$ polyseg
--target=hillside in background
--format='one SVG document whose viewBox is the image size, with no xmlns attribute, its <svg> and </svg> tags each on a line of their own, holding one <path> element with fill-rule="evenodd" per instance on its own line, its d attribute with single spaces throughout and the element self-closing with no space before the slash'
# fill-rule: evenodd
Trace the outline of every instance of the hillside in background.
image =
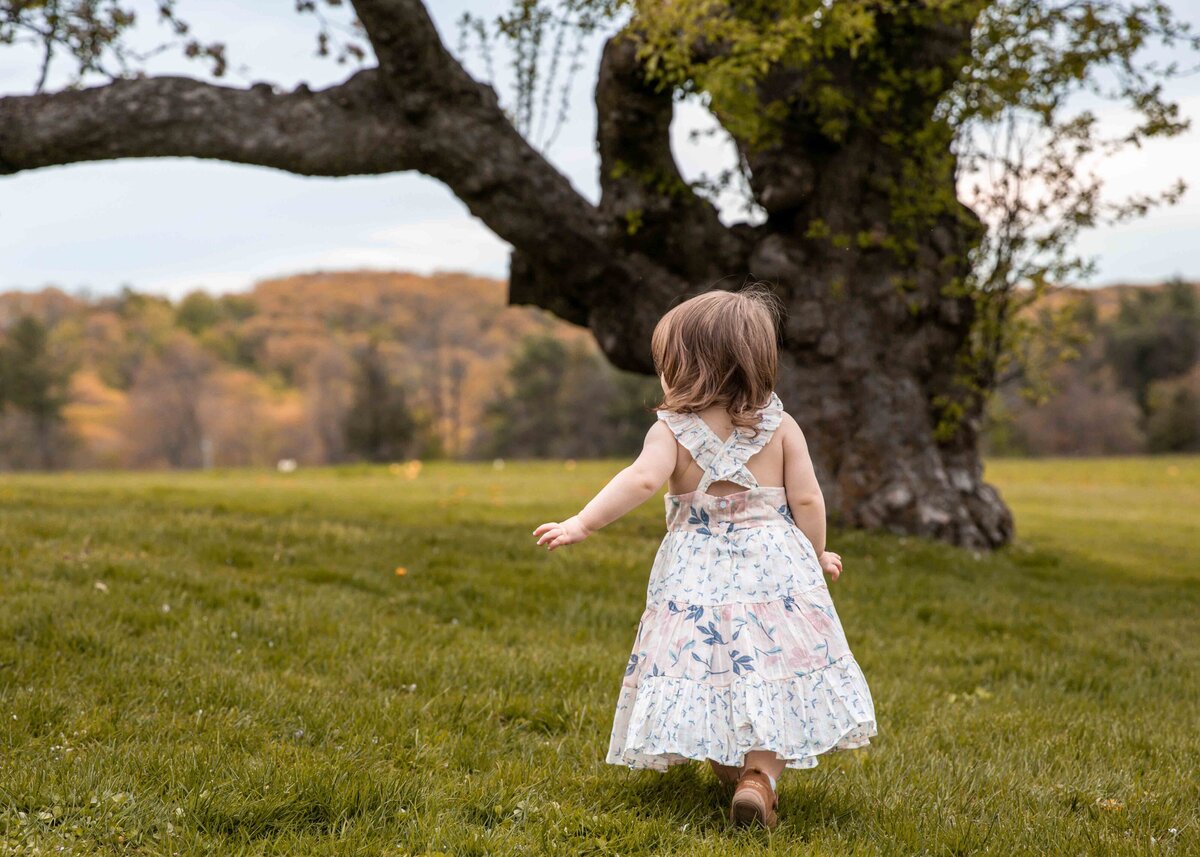
<svg viewBox="0 0 1200 857">
<path fill-rule="evenodd" d="M 1034 329 L 1056 327 L 1075 343 L 1068 360 L 1056 349 L 1039 349 L 1040 339 L 1032 339 L 1029 348 L 1034 357 L 1028 360 L 1038 378 L 1017 375 L 1005 381 L 989 403 L 985 446 L 989 454 L 1044 455 L 1096 455 L 1200 451 L 1200 284 L 1175 281 L 1155 286 L 1116 285 L 1095 289 L 1060 289 L 1026 314 Z"/>
<path fill-rule="evenodd" d="M 89 300 L 54 289 L 0 294 L 3 363 L 11 366 L 0 427 L 0 464 L 7 467 L 173 467 L 263 465 L 290 458 L 308 464 L 361 460 L 400 460 L 415 456 L 612 454 L 629 448 L 628 435 L 601 435 L 585 426 L 565 438 L 570 420 L 619 421 L 631 414 L 644 428 L 650 417 L 637 412 L 645 379 L 627 377 L 604 362 L 589 333 L 535 308 L 507 306 L 505 282 L 453 273 L 427 277 L 395 272 L 354 271 L 300 275 L 260 281 L 249 293 L 213 296 L 197 291 L 177 302 L 131 291 Z M 569 415 L 549 440 L 530 428 L 534 401 Z"/>
<path fill-rule="evenodd" d="M 132 291 L 91 299 L 54 289 L 0 294 L 0 468 L 262 466 L 290 458 L 302 464 L 403 460 L 413 457 L 585 457 L 628 454 L 639 448 L 658 390 L 656 379 L 615 371 L 601 356 L 589 332 L 534 308 L 507 306 L 504 282 L 449 272 L 428 277 L 395 272 L 353 271 L 307 274 L 260 281 L 248 293 L 213 296 L 199 290 L 176 302 Z M 1093 454 L 1200 450 L 1200 316 L 1196 285 L 1060 290 L 1034 313 L 1069 316 L 1078 342 L 1078 358 L 1062 362 L 1052 350 L 1032 364 L 1050 385 L 1037 403 L 1029 399 L 1030 378 L 1009 378 L 989 407 L 988 452 L 994 454 Z"/>
</svg>

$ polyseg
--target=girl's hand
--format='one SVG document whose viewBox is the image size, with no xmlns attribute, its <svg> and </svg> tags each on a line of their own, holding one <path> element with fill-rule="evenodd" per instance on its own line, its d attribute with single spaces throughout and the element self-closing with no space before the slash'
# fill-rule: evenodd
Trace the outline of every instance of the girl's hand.
<svg viewBox="0 0 1200 857">
<path fill-rule="evenodd" d="M 830 575 L 833 581 L 836 581 L 842 571 L 842 560 L 839 554 L 827 551 L 819 555 L 818 560 L 823 572 Z"/>
<path fill-rule="evenodd" d="M 552 551 L 558 547 L 578 543 L 586 539 L 592 533 L 582 523 L 577 516 L 573 516 L 560 523 L 556 522 L 543 523 L 533 531 L 533 536 L 538 536 L 538 545 L 546 544 L 548 550 Z"/>
</svg>

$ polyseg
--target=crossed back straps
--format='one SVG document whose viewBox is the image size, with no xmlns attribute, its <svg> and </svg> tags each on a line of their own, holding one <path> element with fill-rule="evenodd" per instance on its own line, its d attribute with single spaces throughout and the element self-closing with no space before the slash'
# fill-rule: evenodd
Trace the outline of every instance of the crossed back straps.
<svg viewBox="0 0 1200 857">
<path fill-rule="evenodd" d="M 758 488 L 758 482 L 746 466 L 746 462 L 767 444 L 782 420 L 783 406 L 777 394 L 772 392 L 767 404 L 761 409 L 757 435 L 751 436 L 751 430 L 735 427 L 728 439 L 723 442 L 697 414 L 661 410 L 657 411 L 658 417 L 666 422 L 677 440 L 687 450 L 704 474 L 696 490 L 704 493 L 713 482 L 728 481 L 750 488 Z"/>
</svg>

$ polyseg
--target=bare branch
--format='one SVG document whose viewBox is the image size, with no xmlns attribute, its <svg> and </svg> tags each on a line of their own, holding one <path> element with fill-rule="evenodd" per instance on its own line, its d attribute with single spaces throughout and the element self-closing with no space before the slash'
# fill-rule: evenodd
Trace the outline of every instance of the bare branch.
<svg viewBox="0 0 1200 857">
<path fill-rule="evenodd" d="M 458 197 L 502 238 L 571 273 L 563 282 L 592 282 L 614 264 L 595 209 L 514 131 L 485 86 L 461 94 L 457 101 L 445 95 L 425 109 L 428 92 L 415 90 L 395 99 L 380 85 L 378 68 L 359 72 L 342 85 L 312 93 L 306 87 L 280 94 L 264 83 L 247 89 L 220 86 L 181 77 L 132 79 L 80 90 L 0 98 L 0 174 L 76 162 L 135 157 L 188 156 L 260 165 L 306 175 L 338 176 L 416 170 L 445 181 Z"/>
<path fill-rule="evenodd" d="M 444 93 L 475 93 L 484 88 L 470 76 L 444 46 L 434 24 L 421 0 L 354 0 L 353 5 L 370 41 L 387 85 L 396 92 L 411 99 L 415 92 L 425 93 L 425 103 L 430 106 Z"/>
<path fill-rule="evenodd" d="M 407 168 L 418 156 L 418 137 L 389 121 L 374 71 L 359 73 L 341 85 L 313 93 L 303 86 L 292 92 L 278 93 L 264 83 L 247 89 L 219 86 L 180 76 L 119 80 L 103 86 L 46 94 L 0 97 L 0 174 L 69 163 L 132 157 L 191 156 L 267 166 L 305 175 L 339 176 L 362 173 L 383 173 Z"/>
</svg>

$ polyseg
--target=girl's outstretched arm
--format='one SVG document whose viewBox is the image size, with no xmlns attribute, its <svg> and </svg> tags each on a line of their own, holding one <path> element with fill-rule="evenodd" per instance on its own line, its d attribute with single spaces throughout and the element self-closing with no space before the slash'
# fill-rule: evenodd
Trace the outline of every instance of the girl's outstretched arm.
<svg viewBox="0 0 1200 857">
<path fill-rule="evenodd" d="M 661 420 L 655 422 L 646 435 L 642 451 L 636 460 L 617 474 L 579 513 L 561 522 L 546 522 L 532 532 L 538 539 L 537 545 L 545 544 L 549 550 L 582 541 L 595 531 L 618 519 L 644 502 L 660 490 L 675 468 L 677 452 L 675 439 L 669 427 Z"/>
</svg>

